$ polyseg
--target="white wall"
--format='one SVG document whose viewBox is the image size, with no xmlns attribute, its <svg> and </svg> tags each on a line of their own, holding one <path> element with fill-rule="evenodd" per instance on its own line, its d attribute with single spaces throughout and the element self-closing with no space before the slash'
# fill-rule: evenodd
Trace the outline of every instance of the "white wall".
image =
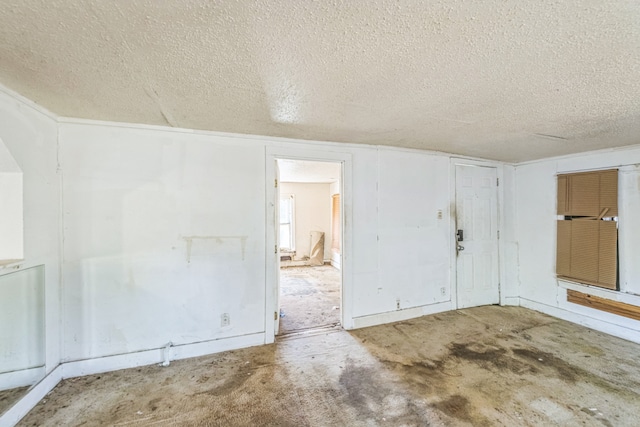
<svg viewBox="0 0 640 427">
<path fill-rule="evenodd" d="M 170 342 L 177 345 L 263 332 L 265 315 L 264 148 L 259 144 L 248 144 L 238 139 L 214 138 L 183 133 L 89 125 L 60 124 L 61 162 L 64 173 L 64 311 L 65 341 L 64 360 L 74 360 L 125 353 L 161 347 Z M 231 326 L 221 327 L 222 313 L 229 313 Z"/>
<path fill-rule="evenodd" d="M 400 309 L 422 306 L 450 300 L 450 258 L 451 228 L 449 209 L 451 198 L 449 192 L 449 157 L 405 152 L 380 148 L 378 158 L 377 228 L 379 238 L 377 255 L 378 263 L 376 286 L 366 286 L 366 282 L 359 285 L 355 292 L 369 299 L 356 308 L 356 316 L 396 310 L 399 301 Z M 438 210 L 443 210 L 443 219 L 438 219 Z"/>
<path fill-rule="evenodd" d="M 331 205 L 330 184 L 326 183 L 288 183 L 282 182 L 280 188 L 281 194 L 294 194 L 294 199 L 296 259 L 302 259 L 309 256 L 310 252 L 310 231 L 320 231 L 325 233 L 324 256 L 324 260 L 331 260 Z"/>
<path fill-rule="evenodd" d="M 534 308 L 626 338 L 640 341 L 640 322 L 630 319 L 566 302 L 566 291 L 567 287 L 603 297 L 633 304 L 640 305 L 640 297 L 623 291 L 640 294 L 640 272 L 638 267 L 640 258 L 640 198 L 637 193 L 640 186 L 640 172 L 637 165 L 640 161 L 640 147 L 600 152 L 517 165 L 515 176 L 516 182 L 517 230 L 520 292 L 522 305 Z M 619 216 L 619 260 L 622 292 L 610 291 L 590 286 L 566 284 L 555 279 L 556 215 L 556 174 L 606 168 L 620 168 Z"/>
<path fill-rule="evenodd" d="M 23 197 L 22 172 L 9 151 L 0 138 L 0 199 L 2 203 L 0 210 L 0 263 L 6 264 L 9 260 L 17 260 L 22 259 L 24 255 L 23 228 Z"/>
<path fill-rule="evenodd" d="M 163 347 L 167 343 L 182 344 L 265 332 L 265 187 L 270 180 L 265 175 L 265 147 L 272 143 L 266 138 L 230 137 L 155 129 L 68 122 L 59 124 L 61 166 L 64 171 L 64 300 L 65 360 L 77 360 Z M 353 209 L 352 302 L 353 318 L 396 312 L 399 300 L 401 310 L 427 306 L 450 301 L 450 231 L 449 156 L 406 150 L 317 143 L 309 143 L 315 147 L 325 146 L 350 153 L 353 158 L 353 201 L 346 201 L 345 209 Z M 326 231 L 330 237 L 330 185 L 324 184 L 317 190 L 326 196 Z M 220 327 L 221 313 L 230 313 L 231 327 Z M 437 210 L 445 212 L 444 219 L 437 220 Z"/>
<path fill-rule="evenodd" d="M 0 276 L 44 265 L 44 277 L 45 295 L 39 295 L 43 290 L 37 284 L 31 272 L 20 272 L 6 278 L 13 286 L 26 287 L 20 291 L 11 292 L 12 298 L 6 293 L 0 299 L 0 312 L 7 313 L 22 303 L 27 310 L 41 310 L 44 298 L 45 312 L 10 324 L 0 323 L 0 336 L 24 337 L 24 343 L 16 342 L 12 350 L 30 347 L 30 352 L 26 357 L 20 356 L 20 360 L 15 360 L 16 353 L 0 351 L 0 366 L 11 366 L 13 370 L 27 369 L 46 360 L 46 370 L 51 372 L 60 362 L 60 328 L 59 305 L 60 277 L 59 273 L 60 233 L 60 189 L 57 168 L 57 125 L 55 120 L 29 101 L 0 87 L 0 138 L 23 173 L 23 193 L 21 197 L 24 208 L 23 222 L 24 261 L 0 267 Z M 41 343 L 45 332 L 42 327 L 46 328 L 46 347 Z M 22 301 L 14 300 L 25 297 Z M 40 341 L 40 345 L 33 344 Z"/>
<path fill-rule="evenodd" d="M 502 201 L 504 211 L 502 216 L 500 225 L 501 233 L 500 237 L 501 245 L 500 262 L 501 268 L 504 272 L 504 277 L 501 283 L 501 304 L 508 304 L 519 305 L 520 288 L 518 250 L 519 246 L 517 230 L 518 230 L 518 225 L 516 189 L 516 170 L 514 166 L 508 165 L 504 165 L 503 170 L 503 176 L 500 182 L 500 186 L 503 194 Z"/>
</svg>

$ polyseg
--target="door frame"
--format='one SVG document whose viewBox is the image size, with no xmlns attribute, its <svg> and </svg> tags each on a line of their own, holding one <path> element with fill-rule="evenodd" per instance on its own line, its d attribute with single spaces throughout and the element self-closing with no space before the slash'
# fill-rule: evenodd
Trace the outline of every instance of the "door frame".
<svg viewBox="0 0 640 427">
<path fill-rule="evenodd" d="M 491 167 L 496 168 L 496 174 L 500 184 L 497 188 L 497 225 L 499 234 L 498 243 L 499 305 L 507 305 L 507 297 L 504 292 L 506 275 L 504 259 L 504 245 L 506 234 L 504 228 L 504 208 L 505 204 L 504 197 L 505 188 L 503 163 L 498 162 L 451 157 L 450 162 L 450 204 L 451 208 L 450 237 L 450 251 L 451 303 L 452 309 L 458 309 L 457 255 L 456 248 L 457 243 L 456 239 L 457 221 L 456 193 L 457 187 L 456 166 L 468 166 Z"/>
<path fill-rule="evenodd" d="M 278 283 L 279 268 L 276 229 L 276 213 L 274 205 L 277 193 L 274 185 L 276 177 L 276 161 L 280 159 L 335 162 L 342 164 L 341 189 L 341 234 L 342 242 L 341 265 L 341 291 L 340 304 L 341 324 L 344 329 L 353 329 L 353 319 L 352 310 L 353 292 L 351 267 L 353 231 L 352 223 L 352 154 L 347 152 L 328 149 L 320 150 L 299 144 L 302 147 L 280 146 L 267 146 L 265 156 L 265 212 L 266 221 L 265 246 L 266 250 L 265 281 L 265 344 L 275 342 L 275 322 L 274 315 L 277 309 L 279 288 Z"/>
</svg>

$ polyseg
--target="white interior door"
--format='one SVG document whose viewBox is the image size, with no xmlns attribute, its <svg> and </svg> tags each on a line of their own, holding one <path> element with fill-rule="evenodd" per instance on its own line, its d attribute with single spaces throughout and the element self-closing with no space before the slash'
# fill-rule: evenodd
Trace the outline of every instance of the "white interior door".
<svg viewBox="0 0 640 427">
<path fill-rule="evenodd" d="M 485 167 L 461 165 L 456 165 L 456 228 L 457 260 L 456 264 L 457 280 L 457 307 L 461 308 L 499 303 L 498 241 L 497 214 L 497 170 L 493 167 Z"/>
<path fill-rule="evenodd" d="M 275 217 L 274 225 L 275 229 L 275 246 L 274 250 L 276 255 L 276 272 L 275 295 L 274 335 L 279 335 L 280 317 L 280 241 L 280 175 L 278 161 L 275 159 L 275 197 L 274 201 Z"/>
</svg>

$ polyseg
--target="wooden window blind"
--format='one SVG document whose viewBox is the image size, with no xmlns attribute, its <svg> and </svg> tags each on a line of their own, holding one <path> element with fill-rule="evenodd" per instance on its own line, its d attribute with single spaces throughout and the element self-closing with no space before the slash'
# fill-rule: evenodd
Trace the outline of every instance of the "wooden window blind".
<svg viewBox="0 0 640 427">
<path fill-rule="evenodd" d="M 610 170 L 558 175 L 557 204 L 557 214 L 569 216 L 590 216 L 597 217 L 605 211 L 603 217 L 618 217 L 618 169 Z"/>
<path fill-rule="evenodd" d="M 617 223 L 614 219 L 618 214 L 617 198 L 618 188 L 618 170 L 613 170 L 558 175 L 557 205 L 557 214 L 565 217 L 557 222 L 556 274 L 561 277 L 610 289 L 617 289 L 618 266 L 617 253 Z"/>
</svg>

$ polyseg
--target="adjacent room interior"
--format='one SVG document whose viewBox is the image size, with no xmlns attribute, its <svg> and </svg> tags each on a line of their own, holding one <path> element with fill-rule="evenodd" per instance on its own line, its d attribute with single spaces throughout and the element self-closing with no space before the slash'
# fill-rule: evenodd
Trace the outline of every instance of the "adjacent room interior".
<svg viewBox="0 0 640 427">
<path fill-rule="evenodd" d="M 378 0 L 366 5 L 357 2 L 85 1 L 2 1 L 0 21 L 0 426 L 29 425 L 640 425 L 640 78 L 640 6 L 634 2 L 425 2 Z"/>
<path fill-rule="evenodd" d="M 279 266 L 279 323 L 277 335 L 281 335 L 323 328 L 341 326 L 341 304 L 342 280 L 340 268 L 342 239 L 341 228 L 340 202 L 342 167 L 341 163 L 301 160 L 279 159 L 278 164 L 279 183 L 277 189 L 279 203 L 278 218 L 279 230 L 278 234 L 280 255 L 277 259 Z"/>
</svg>

